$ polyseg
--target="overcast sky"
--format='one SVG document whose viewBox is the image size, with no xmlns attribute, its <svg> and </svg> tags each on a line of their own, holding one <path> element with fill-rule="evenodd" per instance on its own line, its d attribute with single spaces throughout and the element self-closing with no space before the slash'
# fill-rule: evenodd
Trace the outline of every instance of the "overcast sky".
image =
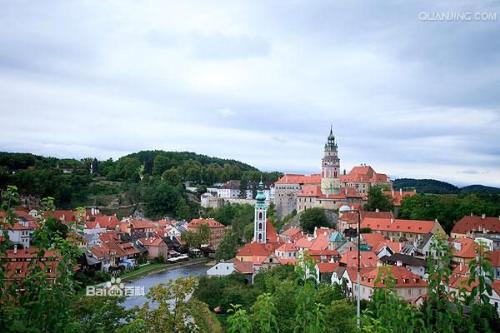
<svg viewBox="0 0 500 333">
<path fill-rule="evenodd" d="M 498 1 L 286 1 L 36 1 L 0 1 L 0 150 L 79 158 L 93 156 L 103 159 L 146 149 L 182 150 L 241 160 L 264 170 L 279 170 L 285 172 L 318 172 L 324 143 L 332 123 L 338 143 L 342 170 L 364 162 L 393 177 L 437 178 L 462 185 L 479 183 L 500 186 L 500 5 Z M 428 21 L 440 13 L 465 15 L 465 19 Z M 477 12 L 497 14 L 496 20 L 466 19 Z"/>
</svg>

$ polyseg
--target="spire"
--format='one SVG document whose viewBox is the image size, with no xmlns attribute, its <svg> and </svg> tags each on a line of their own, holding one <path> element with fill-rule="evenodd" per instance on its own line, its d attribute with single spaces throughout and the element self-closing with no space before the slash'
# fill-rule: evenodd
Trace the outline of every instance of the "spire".
<svg viewBox="0 0 500 333">
<path fill-rule="evenodd" d="M 256 198 L 257 202 L 264 202 L 266 199 L 264 192 L 263 193 L 264 187 L 262 179 L 262 175 L 261 174 L 261 179 L 258 185 L 257 193 Z"/>
</svg>

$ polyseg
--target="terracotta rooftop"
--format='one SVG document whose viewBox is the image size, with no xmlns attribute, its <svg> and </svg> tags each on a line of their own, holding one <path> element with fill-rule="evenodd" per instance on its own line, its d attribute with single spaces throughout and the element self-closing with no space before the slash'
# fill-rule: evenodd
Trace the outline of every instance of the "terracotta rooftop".
<svg viewBox="0 0 500 333">
<path fill-rule="evenodd" d="M 436 221 L 416 220 L 390 219 L 386 218 L 373 218 L 365 217 L 361 224 L 361 228 L 369 228 L 373 230 L 382 231 L 409 233 L 425 234 L 431 232 L 434 228 L 436 224 Z"/>
<path fill-rule="evenodd" d="M 347 175 L 340 175 L 340 181 L 344 183 L 351 182 L 365 182 L 376 183 L 389 182 L 389 178 L 386 174 L 376 173 L 371 166 L 361 165 L 363 166 L 358 166 L 354 167 Z"/>
<path fill-rule="evenodd" d="M 329 262 L 325 263 L 318 263 L 317 265 L 320 273 L 333 273 L 339 265 L 338 263 L 332 263 Z"/>
<path fill-rule="evenodd" d="M 306 175 L 298 174 L 286 174 L 280 178 L 276 183 L 277 184 L 320 184 L 321 182 L 321 175 L 319 174 Z"/>
<path fill-rule="evenodd" d="M 411 272 L 404 267 L 398 266 L 387 266 L 383 267 L 377 267 L 373 269 L 364 271 L 361 272 L 361 285 L 373 287 L 384 287 L 384 275 L 386 272 L 388 276 L 395 279 L 395 288 L 422 287 L 427 287 L 427 282 L 417 275 Z"/>
<path fill-rule="evenodd" d="M 377 255 L 372 251 L 360 251 L 360 261 L 361 267 L 376 267 L 379 261 Z M 342 256 L 340 262 L 344 265 L 348 267 L 357 267 L 358 257 L 358 253 L 357 249 L 352 251 L 346 251 Z"/>
<path fill-rule="evenodd" d="M 196 228 L 200 226 L 202 224 L 207 224 L 209 228 L 224 228 L 225 226 L 216 220 L 215 219 L 207 218 L 209 219 L 201 218 L 197 218 L 199 219 L 194 219 L 188 224 L 188 228 Z"/>
<path fill-rule="evenodd" d="M 500 217 L 494 217 L 472 216 L 465 216 L 457 222 L 452 228 L 451 233 L 465 234 L 471 232 L 489 232 L 500 233 Z"/>
</svg>

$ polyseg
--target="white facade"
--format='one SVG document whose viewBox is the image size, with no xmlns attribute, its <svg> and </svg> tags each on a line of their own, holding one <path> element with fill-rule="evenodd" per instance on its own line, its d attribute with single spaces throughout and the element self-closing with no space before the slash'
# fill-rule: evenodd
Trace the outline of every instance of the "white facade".
<svg viewBox="0 0 500 333">
<path fill-rule="evenodd" d="M 226 276 L 232 274 L 235 270 L 234 264 L 231 262 L 221 262 L 208 269 L 207 271 L 207 275 L 210 276 Z"/>
<path fill-rule="evenodd" d="M 219 188 L 221 189 L 217 189 L 217 196 L 221 198 L 238 198 L 240 194 L 240 190 L 239 189 L 229 188 Z"/>
</svg>

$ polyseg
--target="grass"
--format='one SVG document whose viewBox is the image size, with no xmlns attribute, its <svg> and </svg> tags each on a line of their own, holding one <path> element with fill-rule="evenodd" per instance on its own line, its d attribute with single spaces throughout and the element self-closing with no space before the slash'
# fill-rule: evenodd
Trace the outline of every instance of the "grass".
<svg viewBox="0 0 500 333">
<path fill-rule="evenodd" d="M 150 263 L 152 264 L 147 264 L 136 269 L 129 271 L 126 272 L 119 277 L 123 280 L 132 280 L 143 276 L 151 273 L 163 270 L 170 266 L 171 265 L 169 265 L 165 263 Z"/>
</svg>

